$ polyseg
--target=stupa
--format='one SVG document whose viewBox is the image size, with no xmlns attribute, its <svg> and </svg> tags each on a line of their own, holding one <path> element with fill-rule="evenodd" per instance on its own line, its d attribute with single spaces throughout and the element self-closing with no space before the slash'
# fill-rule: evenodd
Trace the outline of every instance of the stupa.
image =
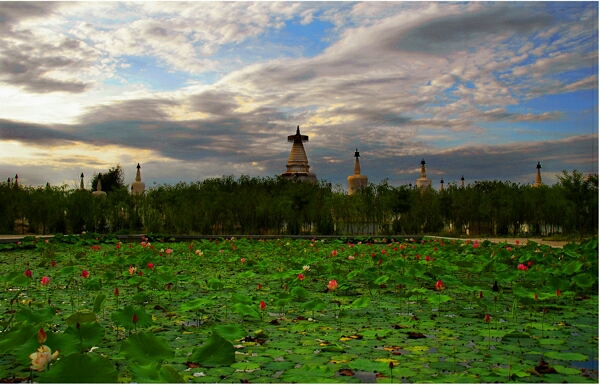
<svg viewBox="0 0 600 385">
<path fill-rule="evenodd" d="M 424 157 L 421 162 L 420 179 L 419 177 L 416 181 L 416 186 L 419 188 L 426 188 L 431 187 L 431 180 L 426 177 L 425 164 Z"/>
<path fill-rule="evenodd" d="M 16 187 L 20 186 L 18 184 L 18 178 L 19 180 L 18 174 L 16 174 L 14 180 L 14 186 Z"/>
<path fill-rule="evenodd" d="M 94 191 L 93 190 L 92 195 L 96 197 L 105 196 L 106 194 L 106 192 L 102 191 L 101 183 L 101 179 L 102 175 L 100 172 L 99 174 L 96 189 L 96 191 Z"/>
<path fill-rule="evenodd" d="M 84 174 L 82 171 L 80 178 L 80 190 L 85 190 L 84 183 Z"/>
<path fill-rule="evenodd" d="M 347 180 L 348 182 L 348 191 L 350 195 L 354 194 L 357 191 L 361 189 L 366 187 L 368 183 L 368 177 L 360 174 L 361 172 L 359 160 L 359 153 L 357 148 L 354 155 L 355 159 L 356 158 L 355 162 L 354 171 L 354 175 L 348 176 Z"/>
<path fill-rule="evenodd" d="M 440 182 L 440 192 L 444 191 L 444 182 L 443 177 Z"/>
<path fill-rule="evenodd" d="M 537 168 L 536 181 L 533 187 L 538 187 L 542 185 L 541 170 L 541 165 L 539 161 L 536 167 Z"/>
<path fill-rule="evenodd" d="M 299 126 L 297 128 L 296 134 L 288 136 L 288 142 L 293 142 L 292 148 L 288 160 L 286 167 L 286 172 L 282 173 L 280 177 L 287 179 L 292 179 L 300 181 L 304 181 L 317 182 L 316 174 L 309 172 L 309 166 L 307 157 L 303 146 L 303 142 L 308 142 L 309 137 L 305 135 L 300 135 Z"/>
<path fill-rule="evenodd" d="M 135 182 L 132 183 L 131 189 L 131 193 L 134 195 L 140 195 L 144 194 L 145 190 L 145 183 L 141 181 L 140 165 L 138 162 L 137 167 L 137 171 L 136 175 Z"/>
<path fill-rule="evenodd" d="M 463 174 L 461 177 L 461 187 L 464 188 L 464 183 L 465 179 Z"/>
</svg>

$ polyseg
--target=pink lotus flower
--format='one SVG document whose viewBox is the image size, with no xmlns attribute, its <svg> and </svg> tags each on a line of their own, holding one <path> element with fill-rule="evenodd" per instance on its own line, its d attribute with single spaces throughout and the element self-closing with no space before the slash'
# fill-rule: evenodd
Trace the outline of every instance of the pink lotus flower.
<svg viewBox="0 0 600 385">
<path fill-rule="evenodd" d="M 147 266 L 148 266 L 148 268 L 152 270 L 153 268 L 154 270 L 154 264 L 151 262 L 149 262 Z"/>
<path fill-rule="evenodd" d="M 383 249 L 381 250 L 381 254 L 386 254 L 387 250 Z"/>
<path fill-rule="evenodd" d="M 436 290 L 443 290 L 444 288 L 443 282 L 440 280 L 438 280 L 435 285 Z"/>
<path fill-rule="evenodd" d="M 427 255 L 425 258 L 426 262 L 430 262 L 431 259 L 430 256 Z"/>
<path fill-rule="evenodd" d="M 337 250 L 333 250 L 331 253 L 331 256 L 336 256 L 337 254 Z"/>
<path fill-rule="evenodd" d="M 245 258 L 241 258 L 240 262 L 242 263 L 242 264 L 246 262 L 246 259 Z"/>
<path fill-rule="evenodd" d="M 164 252 L 168 255 L 170 255 L 173 251 L 174 250 L 170 248 L 168 249 Z"/>
<path fill-rule="evenodd" d="M 506 249 L 508 251 L 512 251 L 512 249 L 509 245 Z"/>
<path fill-rule="evenodd" d="M 81 274 L 81 277 L 85 279 L 86 278 L 88 278 L 90 274 L 89 273 L 87 270 L 83 270 Z"/>
<path fill-rule="evenodd" d="M 129 274 L 132 275 L 136 272 L 136 268 L 135 267 L 131 265 L 128 271 L 129 271 Z"/>
<path fill-rule="evenodd" d="M 332 279 L 333 280 L 330 280 L 327 287 L 329 291 L 333 291 L 337 289 L 338 288 L 338 284 L 336 280 Z"/>
<path fill-rule="evenodd" d="M 354 260 L 355 258 L 355 257 L 351 255 L 347 258 L 350 260 Z"/>
<path fill-rule="evenodd" d="M 50 279 L 46 276 L 44 276 L 41 280 L 41 284 L 45 286 L 49 284 L 50 283 Z"/>
<path fill-rule="evenodd" d="M 24 277 L 25 276 L 28 278 L 32 278 L 32 274 L 31 270 L 27 269 L 24 273 Z"/>
<path fill-rule="evenodd" d="M 260 301 L 259 307 L 260 305 L 260 310 L 263 311 L 266 309 L 266 303 L 264 301 Z"/>
<path fill-rule="evenodd" d="M 43 345 L 38 348 L 37 352 L 31 354 L 29 357 L 31 360 L 31 365 L 29 369 L 39 371 L 44 371 L 51 360 L 55 358 L 59 355 L 59 350 L 52 353 L 50 347 Z"/>
<path fill-rule="evenodd" d="M 521 263 L 521 264 L 518 265 L 518 269 L 523 271 L 527 271 L 528 269 L 529 268 L 525 265 Z"/>
<path fill-rule="evenodd" d="M 298 280 L 302 281 L 303 279 L 304 281 L 305 277 L 301 272 L 299 275 L 298 273 Z"/>
<path fill-rule="evenodd" d="M 41 327 L 39 331 L 38 333 L 37 340 L 38 338 L 38 343 L 42 344 L 46 341 L 47 337 L 45 331 Z"/>
</svg>

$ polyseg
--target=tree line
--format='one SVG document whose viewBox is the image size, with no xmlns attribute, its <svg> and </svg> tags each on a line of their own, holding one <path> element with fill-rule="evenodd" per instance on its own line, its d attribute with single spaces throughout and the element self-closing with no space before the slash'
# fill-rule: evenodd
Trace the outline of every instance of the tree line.
<svg viewBox="0 0 600 385">
<path fill-rule="evenodd" d="M 155 186 L 142 195 L 132 195 L 124 184 L 118 166 L 102 176 L 103 190 L 108 192 L 106 196 L 96 198 L 87 190 L 59 187 L 39 187 L 17 186 L 8 182 L 0 183 L 0 234 L 42 234 L 94 232 L 123 234 L 142 233 L 217 235 L 253 234 L 293 235 L 300 234 L 329 235 L 404 235 L 433 234 L 481 236 L 575 234 L 581 237 L 598 234 L 598 174 L 585 176 L 576 170 L 558 175 L 559 182 L 551 186 L 544 185 L 537 187 L 505 181 L 478 181 L 463 187 L 451 184 L 442 191 L 389 185 L 387 180 L 372 184 L 350 196 L 341 185 L 333 186 L 325 181 L 314 183 L 298 182 L 275 177 L 224 176 L 197 182 Z M 98 175 L 93 178 L 94 190 Z"/>
</svg>

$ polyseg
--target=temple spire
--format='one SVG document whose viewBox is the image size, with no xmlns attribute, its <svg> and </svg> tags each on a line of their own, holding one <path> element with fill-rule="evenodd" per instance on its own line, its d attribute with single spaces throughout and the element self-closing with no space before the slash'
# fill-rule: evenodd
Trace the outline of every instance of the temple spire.
<svg viewBox="0 0 600 385">
<path fill-rule="evenodd" d="M 538 162 L 536 168 L 537 169 L 536 178 L 536 183 L 535 181 L 534 187 L 538 187 L 542 185 L 541 169 L 541 165 L 539 161 Z"/>
<path fill-rule="evenodd" d="M 85 189 L 84 184 L 84 173 L 82 172 L 80 176 L 80 189 L 83 190 Z"/>
<path fill-rule="evenodd" d="M 139 163 L 138 163 L 136 169 L 137 167 L 135 182 L 132 183 L 131 189 L 131 193 L 134 195 L 140 195 L 144 193 L 145 191 L 145 185 L 146 184 L 141 181 L 141 170 L 140 172 L 141 167 Z"/>
<path fill-rule="evenodd" d="M 358 190 L 366 187 L 368 183 L 368 177 L 364 175 L 360 175 L 361 171 L 359 159 L 360 154 L 357 148 L 354 155 L 355 158 L 354 175 L 352 175 L 347 178 L 348 184 L 348 191 L 350 195 L 354 194 Z"/>
<path fill-rule="evenodd" d="M 425 167 L 426 161 L 425 163 L 424 157 L 421 162 L 420 176 L 421 177 L 416 180 L 416 186 L 419 188 L 426 188 L 431 187 L 431 180 L 427 178 Z"/>
<path fill-rule="evenodd" d="M 284 178 L 300 180 L 301 181 L 307 181 L 316 182 L 317 179 L 314 173 L 309 172 L 308 158 L 304 149 L 303 142 L 308 142 L 309 136 L 300 134 L 299 126 L 297 126 L 296 134 L 288 136 L 288 142 L 293 142 L 292 146 L 286 167 L 286 171 L 280 175 Z"/>
</svg>

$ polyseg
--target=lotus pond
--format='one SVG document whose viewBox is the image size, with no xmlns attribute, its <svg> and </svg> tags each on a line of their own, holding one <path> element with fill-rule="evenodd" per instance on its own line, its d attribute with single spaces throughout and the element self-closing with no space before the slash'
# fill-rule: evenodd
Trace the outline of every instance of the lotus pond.
<svg viewBox="0 0 600 385">
<path fill-rule="evenodd" d="M 421 383 L 495 382 L 598 383 L 598 239 L 555 249 L 531 242 L 523 246 L 470 241 L 390 239 L 217 239 L 180 243 L 152 237 L 122 244 L 114 239 L 88 235 L 24 240 L 20 243 L 0 246 L 1 317 L 0 322 L 0 382 L 128 382 L 271 383 L 398 382 Z"/>
</svg>

